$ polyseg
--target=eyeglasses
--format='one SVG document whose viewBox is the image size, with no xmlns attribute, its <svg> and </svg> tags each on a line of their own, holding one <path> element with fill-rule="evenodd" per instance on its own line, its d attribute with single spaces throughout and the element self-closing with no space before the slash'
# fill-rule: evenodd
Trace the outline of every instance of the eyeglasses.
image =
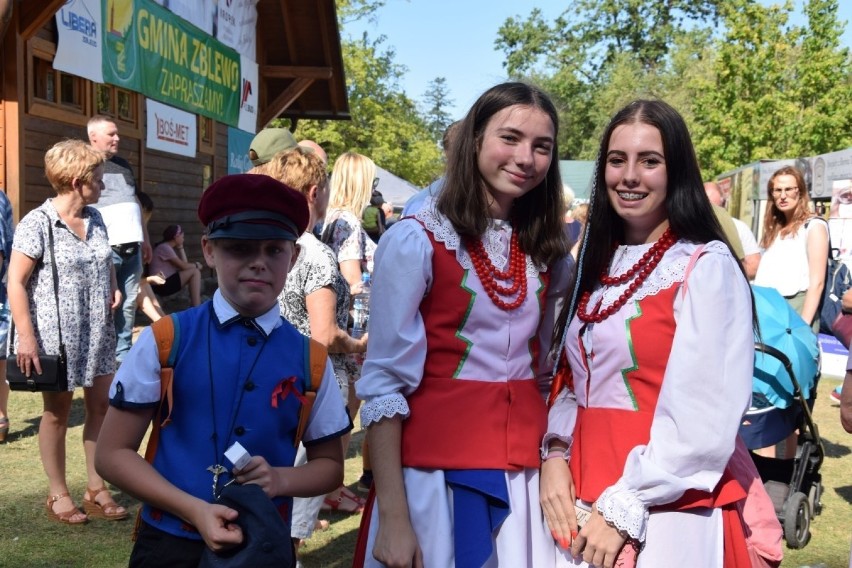
<svg viewBox="0 0 852 568">
<path fill-rule="evenodd" d="M 772 188 L 772 196 L 780 196 L 783 194 L 797 195 L 799 191 L 799 187 L 789 187 L 785 188 Z"/>
<path fill-rule="evenodd" d="M 378 177 L 375 177 L 372 183 L 372 189 L 374 189 L 375 190 L 378 186 L 380 181 Z"/>
</svg>

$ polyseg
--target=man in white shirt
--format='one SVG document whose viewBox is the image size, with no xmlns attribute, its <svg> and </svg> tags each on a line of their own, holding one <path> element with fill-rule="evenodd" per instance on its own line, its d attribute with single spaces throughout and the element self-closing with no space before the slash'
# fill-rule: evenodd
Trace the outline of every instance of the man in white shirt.
<svg viewBox="0 0 852 568">
<path fill-rule="evenodd" d="M 106 226 L 110 245 L 113 250 L 113 259 L 118 285 L 123 299 L 121 308 L 115 311 L 114 320 L 117 338 L 116 349 L 116 361 L 120 363 L 131 347 L 137 296 L 144 263 L 151 262 L 152 252 L 146 226 L 142 219 L 141 206 L 136 196 L 138 191 L 135 178 L 130 165 L 126 160 L 117 156 L 119 139 L 117 126 L 110 117 L 94 116 L 89 121 L 87 127 L 90 144 L 96 149 L 106 153 L 108 158 L 104 165 L 103 188 L 99 201 L 94 206 L 100 211 Z"/>
</svg>

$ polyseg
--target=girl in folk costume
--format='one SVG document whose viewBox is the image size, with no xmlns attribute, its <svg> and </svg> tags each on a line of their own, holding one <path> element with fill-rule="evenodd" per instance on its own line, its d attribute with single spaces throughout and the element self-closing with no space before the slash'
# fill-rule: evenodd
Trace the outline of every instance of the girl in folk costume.
<svg viewBox="0 0 852 568">
<path fill-rule="evenodd" d="M 567 363 L 554 380 L 541 474 L 542 509 L 559 545 L 557 566 L 691 566 L 712 567 L 751 566 L 749 547 L 764 547 L 758 554 L 780 561 L 780 526 L 772 513 L 763 542 L 746 544 L 740 512 L 748 495 L 763 489 L 736 433 L 750 400 L 754 354 L 754 315 L 748 282 L 721 230 L 703 191 L 701 176 L 685 122 L 673 108 L 661 101 L 635 101 L 616 114 L 602 136 L 588 223 L 578 261 L 577 286 L 557 325 Z M 577 518 L 586 521 L 578 531 Z"/>
<path fill-rule="evenodd" d="M 538 446 L 546 426 L 545 394 L 550 386 L 546 360 L 553 328 L 572 268 L 563 227 L 564 209 L 558 167 L 556 108 L 542 91 L 523 83 L 505 83 L 489 89 L 475 103 L 459 127 L 455 150 L 449 157 L 444 188 L 417 213 L 394 224 L 382 238 L 377 251 L 373 298 L 392 298 L 393 306 L 375 306 L 369 325 L 370 343 L 362 377 L 355 388 L 365 402 L 361 415 L 373 451 L 374 501 L 364 515 L 355 564 L 428 567 L 541 566 L 554 563 L 555 553 L 539 507 Z"/>
</svg>

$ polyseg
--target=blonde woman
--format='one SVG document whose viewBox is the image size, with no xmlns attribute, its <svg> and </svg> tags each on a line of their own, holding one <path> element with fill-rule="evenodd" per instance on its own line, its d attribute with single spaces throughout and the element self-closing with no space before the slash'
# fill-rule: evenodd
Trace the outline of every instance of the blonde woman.
<svg viewBox="0 0 852 568">
<path fill-rule="evenodd" d="M 331 178 L 331 188 L 328 208 L 322 233 L 322 239 L 334 252 L 340 271 L 348 284 L 352 295 L 360 293 L 362 289 L 362 273 L 373 271 L 373 261 L 376 245 L 362 227 L 361 220 L 364 210 L 369 204 L 377 180 L 375 163 L 369 157 L 353 152 L 345 152 L 335 161 Z M 341 493 L 329 495 L 324 509 L 360 512 L 363 507 L 363 501 L 343 487 Z M 359 482 L 360 489 L 366 489 L 373 483 L 367 442 L 362 446 L 363 474 Z M 360 358 L 350 354 L 348 382 L 352 385 L 361 377 Z M 351 416 L 355 417 L 361 404 L 351 387 L 347 399 L 347 407 Z"/>
<path fill-rule="evenodd" d="M 341 155 L 334 163 L 328 209 L 323 230 L 323 240 L 334 250 L 342 274 L 349 284 L 353 295 L 359 292 L 363 272 L 371 272 L 376 245 L 362 228 L 360 220 L 364 210 L 369 204 L 376 178 L 376 165 L 370 158 L 354 152 L 348 152 Z"/>
<path fill-rule="evenodd" d="M 571 256 L 577 261 L 581 242 L 582 242 L 588 217 L 588 211 L 589 207 L 588 203 L 583 203 L 576 206 L 571 213 L 571 215 L 575 222 L 579 224 L 579 234 L 571 249 Z"/>
<path fill-rule="evenodd" d="M 42 393 L 44 409 L 39 428 L 39 448 L 49 487 L 45 508 L 48 519 L 67 524 L 82 524 L 93 516 L 115 521 L 127 517 L 125 508 L 117 505 L 94 468 L 95 446 L 108 405 L 108 393 L 115 367 L 115 334 L 112 311 L 121 304 L 106 228 L 100 213 L 89 205 L 98 201 L 102 190 L 105 155 L 80 140 L 68 140 L 56 144 L 45 154 L 45 174 L 57 195 L 23 217 L 17 227 L 13 243 L 8 275 L 8 294 L 15 328 L 14 351 L 18 364 L 25 373 L 42 372 L 38 353 L 57 354 L 59 350 L 58 330 L 60 325 L 67 355 L 68 391 Z M 85 412 L 83 439 L 88 485 L 82 500 L 86 515 L 74 504 L 67 487 L 65 442 L 74 388 L 83 386 Z M 52 272 L 53 263 L 57 268 L 60 303 L 57 307 Z M 53 255 L 49 251 L 49 228 L 53 234 Z"/>
<path fill-rule="evenodd" d="M 282 314 L 303 334 L 314 338 L 327 346 L 343 398 L 348 399 L 349 376 L 359 372 L 359 368 L 347 354 L 366 352 L 367 335 L 357 340 L 347 333 L 350 302 L 349 285 L 340 272 L 333 250 L 317 239 L 309 229 L 298 239 L 300 254 L 289 274 L 287 283 L 278 298 Z M 309 228 L 324 218 L 328 206 L 330 189 L 324 163 L 318 153 L 299 147 L 275 155 L 271 161 L 264 165 L 266 174 L 301 192 L 306 197 L 310 214 Z M 294 539 L 305 539 L 311 536 L 318 513 L 325 500 L 327 507 L 342 512 L 359 513 L 363 507 L 359 498 L 339 488 L 326 497 L 294 499 L 291 535 Z M 296 464 L 303 458 L 304 451 L 300 448 Z M 347 446 L 350 438 L 347 434 L 342 440 Z"/>
<path fill-rule="evenodd" d="M 767 188 L 768 200 L 764 223 L 764 232 L 760 245 L 763 253 L 754 281 L 755 285 L 775 288 L 786 298 L 788 302 L 816 332 L 819 324 L 818 310 L 824 287 L 829 245 L 828 227 L 826 222 L 812 213 L 808 193 L 802 173 L 796 167 L 787 166 L 776 171 L 769 180 Z"/>
</svg>

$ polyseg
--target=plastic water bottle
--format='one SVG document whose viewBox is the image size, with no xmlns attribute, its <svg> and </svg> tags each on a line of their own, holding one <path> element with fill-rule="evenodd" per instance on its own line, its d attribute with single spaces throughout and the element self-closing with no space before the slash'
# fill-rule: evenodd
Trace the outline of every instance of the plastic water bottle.
<svg viewBox="0 0 852 568">
<path fill-rule="evenodd" d="M 352 338 L 362 338 L 367 332 L 367 328 L 369 320 L 369 308 L 371 288 L 370 277 L 370 273 L 364 272 L 362 275 L 362 287 L 360 292 L 353 297 L 353 326 L 351 334 Z M 363 364 L 364 358 L 364 353 L 355 354 L 355 361 L 359 364 Z"/>
<path fill-rule="evenodd" d="M 361 291 L 353 297 L 353 326 L 351 335 L 355 338 L 360 338 L 366 333 L 369 319 L 369 310 L 371 287 L 370 273 L 364 272 L 362 275 Z"/>
</svg>

